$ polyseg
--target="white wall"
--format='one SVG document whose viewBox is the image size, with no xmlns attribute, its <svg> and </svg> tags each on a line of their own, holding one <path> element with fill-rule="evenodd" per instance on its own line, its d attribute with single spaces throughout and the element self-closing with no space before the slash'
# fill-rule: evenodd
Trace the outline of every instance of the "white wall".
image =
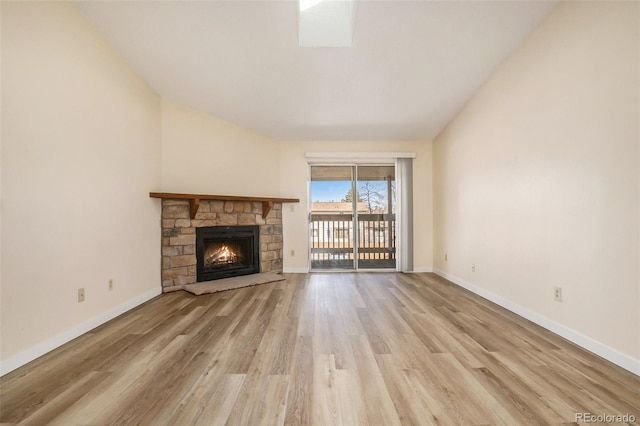
<svg viewBox="0 0 640 426">
<path fill-rule="evenodd" d="M 525 314 L 537 321 L 640 374 L 640 241 L 639 150 L 640 146 L 639 5 L 634 2 L 562 2 L 434 142 L 435 225 L 435 266 L 439 272 Z M 563 287 L 563 303 L 554 302 L 554 286 Z"/>
<path fill-rule="evenodd" d="M 173 192 L 257 196 L 274 196 L 300 198 L 300 204 L 286 204 L 283 211 L 284 233 L 284 271 L 308 271 L 307 210 L 307 179 L 308 163 L 304 153 L 311 151 L 356 152 L 385 151 L 389 152 L 410 151 L 419 153 L 414 165 L 415 193 L 415 267 L 419 270 L 432 270 L 433 221 L 432 214 L 431 144 L 427 142 L 406 142 L 278 141 L 207 114 L 167 100 L 162 99 L 162 192 Z M 295 256 L 289 255 L 293 248 Z"/>
<path fill-rule="evenodd" d="M 283 209 L 284 257 L 284 270 L 292 272 L 308 271 L 308 253 L 308 160 L 305 155 L 308 152 L 414 152 L 418 155 L 414 161 L 414 268 L 418 271 L 431 271 L 433 264 L 432 249 L 433 245 L 432 186 L 432 142 L 390 141 L 282 141 L 280 145 L 280 188 L 283 196 L 298 198 L 301 200 L 300 204 L 285 205 Z M 291 250 L 296 254 L 291 257 Z M 293 205 L 294 211 L 290 211 Z"/>
<path fill-rule="evenodd" d="M 162 104 L 162 191 L 171 192 L 250 196 L 279 196 L 279 154 L 277 142 L 267 137 L 209 115 L 163 99 Z"/>
<path fill-rule="evenodd" d="M 69 2 L 2 2 L 2 153 L 1 162 L 2 229 L 1 307 L 2 373 L 7 372 L 160 292 L 160 202 L 150 199 L 147 193 L 160 185 L 160 99 L 130 68 Z M 77 303 L 77 290 L 82 287 L 86 290 L 86 302 Z M 109 278 L 114 280 L 115 290 L 107 291 Z"/>
</svg>

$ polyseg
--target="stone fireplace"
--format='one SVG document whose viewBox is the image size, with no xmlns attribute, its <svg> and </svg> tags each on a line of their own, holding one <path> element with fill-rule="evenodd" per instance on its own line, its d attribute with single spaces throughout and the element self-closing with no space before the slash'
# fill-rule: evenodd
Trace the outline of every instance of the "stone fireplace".
<svg viewBox="0 0 640 426">
<path fill-rule="evenodd" d="M 163 292 L 182 290 L 184 285 L 198 282 L 197 251 L 197 233 L 200 228 L 215 227 L 228 228 L 257 226 L 259 238 L 257 272 L 282 272 L 282 250 L 283 246 L 282 231 L 282 203 L 274 202 L 267 216 L 263 218 L 264 202 L 205 200 L 201 200 L 195 213 L 189 200 L 171 199 L 162 199 L 162 284 Z M 225 253 L 219 253 L 223 258 Z"/>
</svg>

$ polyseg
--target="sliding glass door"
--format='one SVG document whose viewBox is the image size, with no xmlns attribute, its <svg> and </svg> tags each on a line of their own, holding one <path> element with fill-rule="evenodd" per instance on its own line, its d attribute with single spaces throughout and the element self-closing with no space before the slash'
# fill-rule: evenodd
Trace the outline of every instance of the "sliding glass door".
<svg viewBox="0 0 640 426">
<path fill-rule="evenodd" d="M 339 269 L 344 270 L 367 269 L 394 269 L 396 264 L 395 233 L 395 171 L 393 165 L 311 165 L 309 230 L 311 270 Z"/>
<path fill-rule="evenodd" d="M 355 269 L 355 255 L 354 214 L 353 193 L 355 189 L 355 166 L 313 166 L 311 169 L 310 196 L 311 201 L 309 230 L 310 234 L 310 249 L 311 269 L 346 269 L 351 270 Z"/>
<path fill-rule="evenodd" d="M 361 269 L 396 268 L 396 250 L 395 245 L 396 241 L 395 202 L 395 169 L 393 165 L 377 165 L 375 166 L 357 166 L 357 185 L 358 203 L 363 208 L 358 208 L 357 219 L 358 243 L 357 268 Z"/>
</svg>

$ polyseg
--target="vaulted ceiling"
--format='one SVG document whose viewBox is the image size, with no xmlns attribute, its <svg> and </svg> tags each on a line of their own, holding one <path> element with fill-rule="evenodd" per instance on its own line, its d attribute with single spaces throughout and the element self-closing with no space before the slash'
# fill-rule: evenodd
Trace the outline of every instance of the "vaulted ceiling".
<svg viewBox="0 0 640 426">
<path fill-rule="evenodd" d="M 359 1 L 356 9 L 352 47 L 298 47 L 298 1 L 169 1 L 76 1 L 76 5 L 143 78 L 162 96 L 277 139 L 292 140 L 430 140 L 439 133 L 498 67 L 553 8 L 555 1 Z"/>
</svg>

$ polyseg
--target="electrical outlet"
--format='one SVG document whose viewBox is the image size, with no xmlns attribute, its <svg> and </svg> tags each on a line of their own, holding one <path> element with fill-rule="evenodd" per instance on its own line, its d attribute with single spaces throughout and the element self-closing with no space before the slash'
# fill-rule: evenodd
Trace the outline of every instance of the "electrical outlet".
<svg viewBox="0 0 640 426">
<path fill-rule="evenodd" d="M 112 291 L 113 289 L 113 279 L 109 279 L 108 284 L 108 291 Z"/>
<path fill-rule="evenodd" d="M 558 302 L 562 302 L 562 288 L 560 287 L 554 287 L 554 300 Z"/>
<path fill-rule="evenodd" d="M 294 204 L 290 204 L 290 212 L 295 212 L 295 206 Z"/>
<path fill-rule="evenodd" d="M 476 271 L 476 267 L 475 264 L 472 264 L 471 267 L 472 272 L 475 272 Z"/>
<path fill-rule="evenodd" d="M 295 256 L 295 251 L 296 250 L 292 249 L 290 251 L 290 256 L 293 257 Z"/>
<path fill-rule="evenodd" d="M 79 290 L 78 288 L 78 302 L 84 302 L 85 298 L 85 290 L 84 288 L 80 288 Z"/>
</svg>

